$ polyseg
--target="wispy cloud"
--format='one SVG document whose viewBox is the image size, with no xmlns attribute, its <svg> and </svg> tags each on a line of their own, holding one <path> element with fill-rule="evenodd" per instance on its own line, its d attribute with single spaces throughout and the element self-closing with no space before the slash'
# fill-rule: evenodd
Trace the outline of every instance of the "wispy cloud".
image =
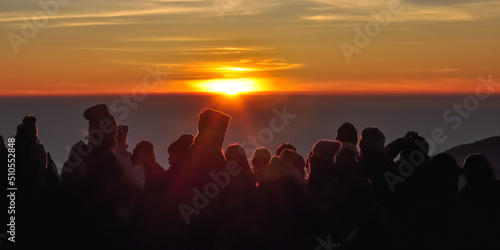
<svg viewBox="0 0 500 250">
<path fill-rule="evenodd" d="M 408 71 L 413 72 L 429 72 L 444 73 L 455 72 L 459 72 L 460 70 L 461 69 L 451 68 L 443 68 L 441 69 L 413 69 Z"/>
<path fill-rule="evenodd" d="M 203 13 L 207 11 L 207 8 L 197 8 L 175 7 L 170 7 L 166 8 L 157 8 L 137 10 L 129 10 L 111 11 L 97 12 L 87 13 L 65 14 L 62 13 L 57 15 L 47 17 L 50 19 L 79 19 L 100 18 L 123 17 L 146 16 L 156 15 L 173 14 L 182 14 L 199 13 Z M 0 16 L 0 23 L 5 22 L 17 22 L 22 21 L 31 15 L 31 16 L 35 13 L 23 13 L 27 15 L 19 16 L 12 16 L 8 15 L 5 17 Z"/>
<path fill-rule="evenodd" d="M 272 53 L 274 50 L 274 48 L 266 47 L 255 46 L 237 47 L 226 47 L 206 46 L 201 47 L 183 47 L 177 48 L 180 54 L 187 55 L 224 55 L 245 54 L 258 53 L 256 52 L 263 53 Z"/>
<path fill-rule="evenodd" d="M 51 25 L 47 26 L 50 28 L 60 28 L 73 27 L 94 26 L 102 26 L 121 25 L 125 25 L 132 24 L 132 22 L 121 20 L 112 20 L 108 21 L 86 21 L 66 22 L 58 23 Z"/>
<path fill-rule="evenodd" d="M 121 41 L 128 42 L 194 42 L 209 41 L 213 41 L 220 40 L 220 38 L 200 37 L 188 37 L 168 36 L 165 36 L 161 37 L 150 37 L 130 38 L 121 40 Z"/>
<path fill-rule="evenodd" d="M 403 9 L 402 13 L 397 15 L 392 15 L 392 22 L 423 21 L 463 21 L 482 20 L 494 18 L 493 16 L 497 15 L 496 19 L 498 19 L 498 9 L 500 5 L 498 1 L 485 0 L 481 1 L 465 0 L 443 0 L 433 1 L 435 0 L 405 1 L 401 0 L 399 3 Z M 368 21 L 372 19 L 373 13 L 387 9 L 389 1 L 385 0 L 367 1 L 322 0 L 311 0 L 314 2 L 324 4 L 308 8 L 308 13 L 301 16 L 303 19 L 308 20 L 330 22 L 353 21 Z"/>
</svg>

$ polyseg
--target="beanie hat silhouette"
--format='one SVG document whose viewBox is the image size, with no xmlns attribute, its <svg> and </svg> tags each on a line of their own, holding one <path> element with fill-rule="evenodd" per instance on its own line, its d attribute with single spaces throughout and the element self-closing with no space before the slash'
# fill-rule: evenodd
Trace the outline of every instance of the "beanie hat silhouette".
<svg viewBox="0 0 500 250">
<path fill-rule="evenodd" d="M 335 141 L 329 140 L 320 140 L 314 145 L 312 150 L 313 156 L 317 157 L 324 160 L 331 162 L 333 162 L 342 145 L 342 143 L 336 140 Z"/>
<path fill-rule="evenodd" d="M 377 128 L 371 127 L 367 127 L 362 130 L 359 144 L 360 148 L 382 149 L 384 148 L 385 144 L 385 137 L 383 133 Z"/>
<path fill-rule="evenodd" d="M 27 115 L 23 118 L 22 123 L 25 124 L 36 124 L 37 120 L 35 116 L 29 115 Z"/>
<path fill-rule="evenodd" d="M 133 154 L 137 154 L 141 152 L 149 152 L 154 151 L 154 147 L 152 143 L 148 141 L 140 141 L 136 146 L 133 151 Z"/>
<path fill-rule="evenodd" d="M 272 156 L 270 150 L 265 147 L 260 147 L 256 149 L 255 150 L 253 154 L 252 159 L 253 160 L 257 160 L 257 159 L 261 160 L 265 160 L 269 161 L 270 160 Z"/>
<path fill-rule="evenodd" d="M 336 140 L 337 140 L 343 143 L 346 142 L 350 142 L 355 145 L 356 145 L 358 141 L 358 136 L 357 138 L 358 133 L 355 127 L 351 123 L 347 122 L 346 122 L 340 126 L 337 131 L 337 135 Z"/>
<path fill-rule="evenodd" d="M 477 153 L 468 155 L 464 161 L 463 167 L 463 171 L 467 184 L 468 185 L 472 184 L 473 185 L 480 185 L 489 184 L 495 181 L 495 176 L 494 171 L 490 162 L 486 156 L 482 154 Z"/>
<path fill-rule="evenodd" d="M 104 104 L 99 104 L 89 108 L 84 112 L 84 116 L 89 122 L 89 130 L 90 140 L 99 140 L 98 132 L 101 134 L 107 143 L 111 142 L 111 146 L 116 145 L 117 125 L 116 121 L 109 111 L 108 107 Z"/>
<path fill-rule="evenodd" d="M 154 156 L 154 147 L 152 143 L 148 141 L 140 141 L 133 150 L 131 158 L 132 161 L 134 162 L 136 158 L 140 156 L 142 152 L 143 153 L 153 153 Z M 154 160 L 156 159 L 151 159 Z"/>
<path fill-rule="evenodd" d="M 193 135 L 189 134 L 182 134 L 179 138 L 168 147 L 167 152 L 170 154 L 178 152 L 182 152 L 188 149 L 191 144 L 193 143 L 194 137 Z"/>
<path fill-rule="evenodd" d="M 305 181 L 303 176 L 301 174 L 295 167 L 290 164 L 290 162 L 294 162 L 300 157 L 297 152 L 289 150 L 284 150 L 280 156 L 273 156 L 270 161 L 266 173 L 266 179 L 270 180 L 271 179 L 276 179 L 284 177 L 289 177 L 293 179 L 298 183 L 305 186 Z"/>
<path fill-rule="evenodd" d="M 30 115 L 26 115 L 23 119 L 21 124 L 17 126 L 17 130 L 16 135 L 19 139 L 30 143 L 36 143 L 38 139 L 37 136 L 37 127 L 36 122 L 37 120 L 35 116 Z"/>
<path fill-rule="evenodd" d="M 293 150 L 285 149 L 287 150 L 282 151 L 279 157 L 281 159 L 290 165 L 293 166 L 297 160 L 299 160 L 301 156 L 295 151 Z"/>
<path fill-rule="evenodd" d="M 297 151 L 295 147 L 291 144 L 288 142 L 283 144 L 282 144 L 277 148 L 276 155 L 279 156 L 280 156 L 283 151 L 286 150 Z"/>
<path fill-rule="evenodd" d="M 222 112 L 207 108 L 209 109 L 205 109 L 200 113 L 198 121 L 198 128 L 199 132 L 209 131 L 226 132 L 228 128 L 231 118 L 230 116 Z"/>
</svg>

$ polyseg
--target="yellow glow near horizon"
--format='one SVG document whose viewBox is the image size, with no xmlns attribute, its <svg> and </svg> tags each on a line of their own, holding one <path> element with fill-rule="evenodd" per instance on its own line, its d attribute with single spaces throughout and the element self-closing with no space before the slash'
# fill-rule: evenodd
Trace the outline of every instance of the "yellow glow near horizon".
<svg viewBox="0 0 500 250">
<path fill-rule="evenodd" d="M 254 70 L 249 68 L 235 67 L 226 67 L 222 68 L 218 68 L 222 70 L 234 71 L 241 72 L 248 71 L 252 71 Z"/>
<path fill-rule="evenodd" d="M 204 81 L 198 85 L 199 89 L 204 92 L 223 93 L 229 95 L 235 95 L 241 93 L 262 91 L 258 81 L 254 79 L 246 78 L 240 79 L 220 79 L 208 80 Z"/>
</svg>

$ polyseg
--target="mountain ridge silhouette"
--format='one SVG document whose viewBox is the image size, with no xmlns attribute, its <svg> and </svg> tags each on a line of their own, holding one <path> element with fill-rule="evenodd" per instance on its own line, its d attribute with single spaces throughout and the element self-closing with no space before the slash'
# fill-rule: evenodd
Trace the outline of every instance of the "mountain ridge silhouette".
<svg viewBox="0 0 500 250">
<path fill-rule="evenodd" d="M 443 152 L 454 156 L 459 166 L 462 166 L 465 159 L 469 154 L 477 153 L 481 153 L 485 155 L 491 162 L 493 166 L 495 173 L 496 179 L 500 178 L 500 136 L 493 136 L 475 142 L 459 145 L 451 148 Z"/>
</svg>

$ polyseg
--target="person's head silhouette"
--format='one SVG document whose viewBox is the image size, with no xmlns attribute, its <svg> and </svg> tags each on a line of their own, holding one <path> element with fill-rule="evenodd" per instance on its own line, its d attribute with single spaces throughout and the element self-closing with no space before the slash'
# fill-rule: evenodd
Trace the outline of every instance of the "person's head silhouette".
<svg viewBox="0 0 500 250">
<path fill-rule="evenodd" d="M 337 133 L 336 140 L 340 141 L 340 142 L 344 143 L 348 142 L 353 144 L 356 145 L 358 141 L 358 133 L 355 127 L 351 123 L 347 122 L 346 122 L 338 128 Z"/>
<path fill-rule="evenodd" d="M 29 145 L 34 144 L 38 142 L 38 129 L 36 124 L 37 120 L 35 116 L 30 115 L 26 115 L 23 119 L 21 124 L 17 126 L 16 139 L 16 141 L 25 144 Z"/>
<path fill-rule="evenodd" d="M 259 182 L 264 180 L 267 168 L 272 156 L 271 157 L 271 153 L 268 148 L 262 147 L 260 147 L 256 149 L 255 150 L 252 157 L 252 161 L 253 171 L 256 177 Z"/>
<path fill-rule="evenodd" d="M 363 129 L 361 133 L 361 137 L 359 141 L 360 152 L 363 157 L 363 155 L 372 154 L 383 153 L 384 151 L 385 141 L 385 137 L 383 133 L 377 128 L 371 127 L 367 127 Z"/>
<path fill-rule="evenodd" d="M 291 144 L 287 142 L 287 143 L 282 144 L 277 148 L 276 155 L 279 156 L 280 156 L 283 151 L 286 150 L 297 151 L 295 147 Z"/>
<path fill-rule="evenodd" d="M 142 141 L 137 144 L 132 153 L 131 160 L 134 165 L 141 165 L 154 164 L 156 161 L 156 159 L 154 151 L 154 147 L 152 143 L 148 141 Z"/>
<path fill-rule="evenodd" d="M 229 161 L 234 161 L 238 162 L 239 166 L 244 167 L 242 168 L 250 169 L 245 151 L 244 150 L 240 145 L 236 144 L 231 144 L 227 149 L 225 153 L 226 160 Z"/>
<path fill-rule="evenodd" d="M 110 113 L 108 107 L 104 104 L 99 104 L 89 108 L 84 112 L 84 116 L 89 122 L 89 134 L 87 137 L 90 143 L 94 144 L 96 146 L 102 146 L 102 147 L 114 149 L 117 143 L 116 137 L 117 133 L 117 124 L 115 119 Z"/>
<path fill-rule="evenodd" d="M 339 151 L 342 145 L 343 144 L 339 141 L 335 140 L 336 141 L 328 140 L 324 139 L 317 142 L 315 144 L 312 149 L 312 156 L 317 157 L 325 161 L 331 162 L 333 163 L 335 159 L 335 157 Z"/>
<path fill-rule="evenodd" d="M 214 145 L 218 148 L 222 148 L 223 143 L 231 118 L 230 116 L 222 112 L 215 110 L 207 108 L 202 111 L 199 115 L 198 122 L 198 132 L 194 139 L 195 142 L 202 142 L 205 144 L 209 144 Z"/>
<path fill-rule="evenodd" d="M 474 186 L 487 185 L 493 182 L 495 179 L 494 171 L 490 162 L 485 155 L 481 154 L 472 154 L 467 156 L 464 162 L 463 166 L 463 170 L 465 177 L 467 185 Z"/>
<path fill-rule="evenodd" d="M 185 159 L 184 158 L 186 152 L 189 147 L 193 142 L 194 136 L 190 134 L 183 134 L 174 142 L 168 147 L 167 151 L 169 155 L 168 161 L 170 166 L 181 166 Z"/>
<path fill-rule="evenodd" d="M 300 173 L 302 179 L 305 179 L 305 172 L 306 174 L 305 167 L 305 161 L 303 157 L 294 150 L 288 149 L 284 149 L 279 156 L 279 158 L 283 160 L 283 161 L 291 166 L 296 169 L 298 173 Z"/>
</svg>

